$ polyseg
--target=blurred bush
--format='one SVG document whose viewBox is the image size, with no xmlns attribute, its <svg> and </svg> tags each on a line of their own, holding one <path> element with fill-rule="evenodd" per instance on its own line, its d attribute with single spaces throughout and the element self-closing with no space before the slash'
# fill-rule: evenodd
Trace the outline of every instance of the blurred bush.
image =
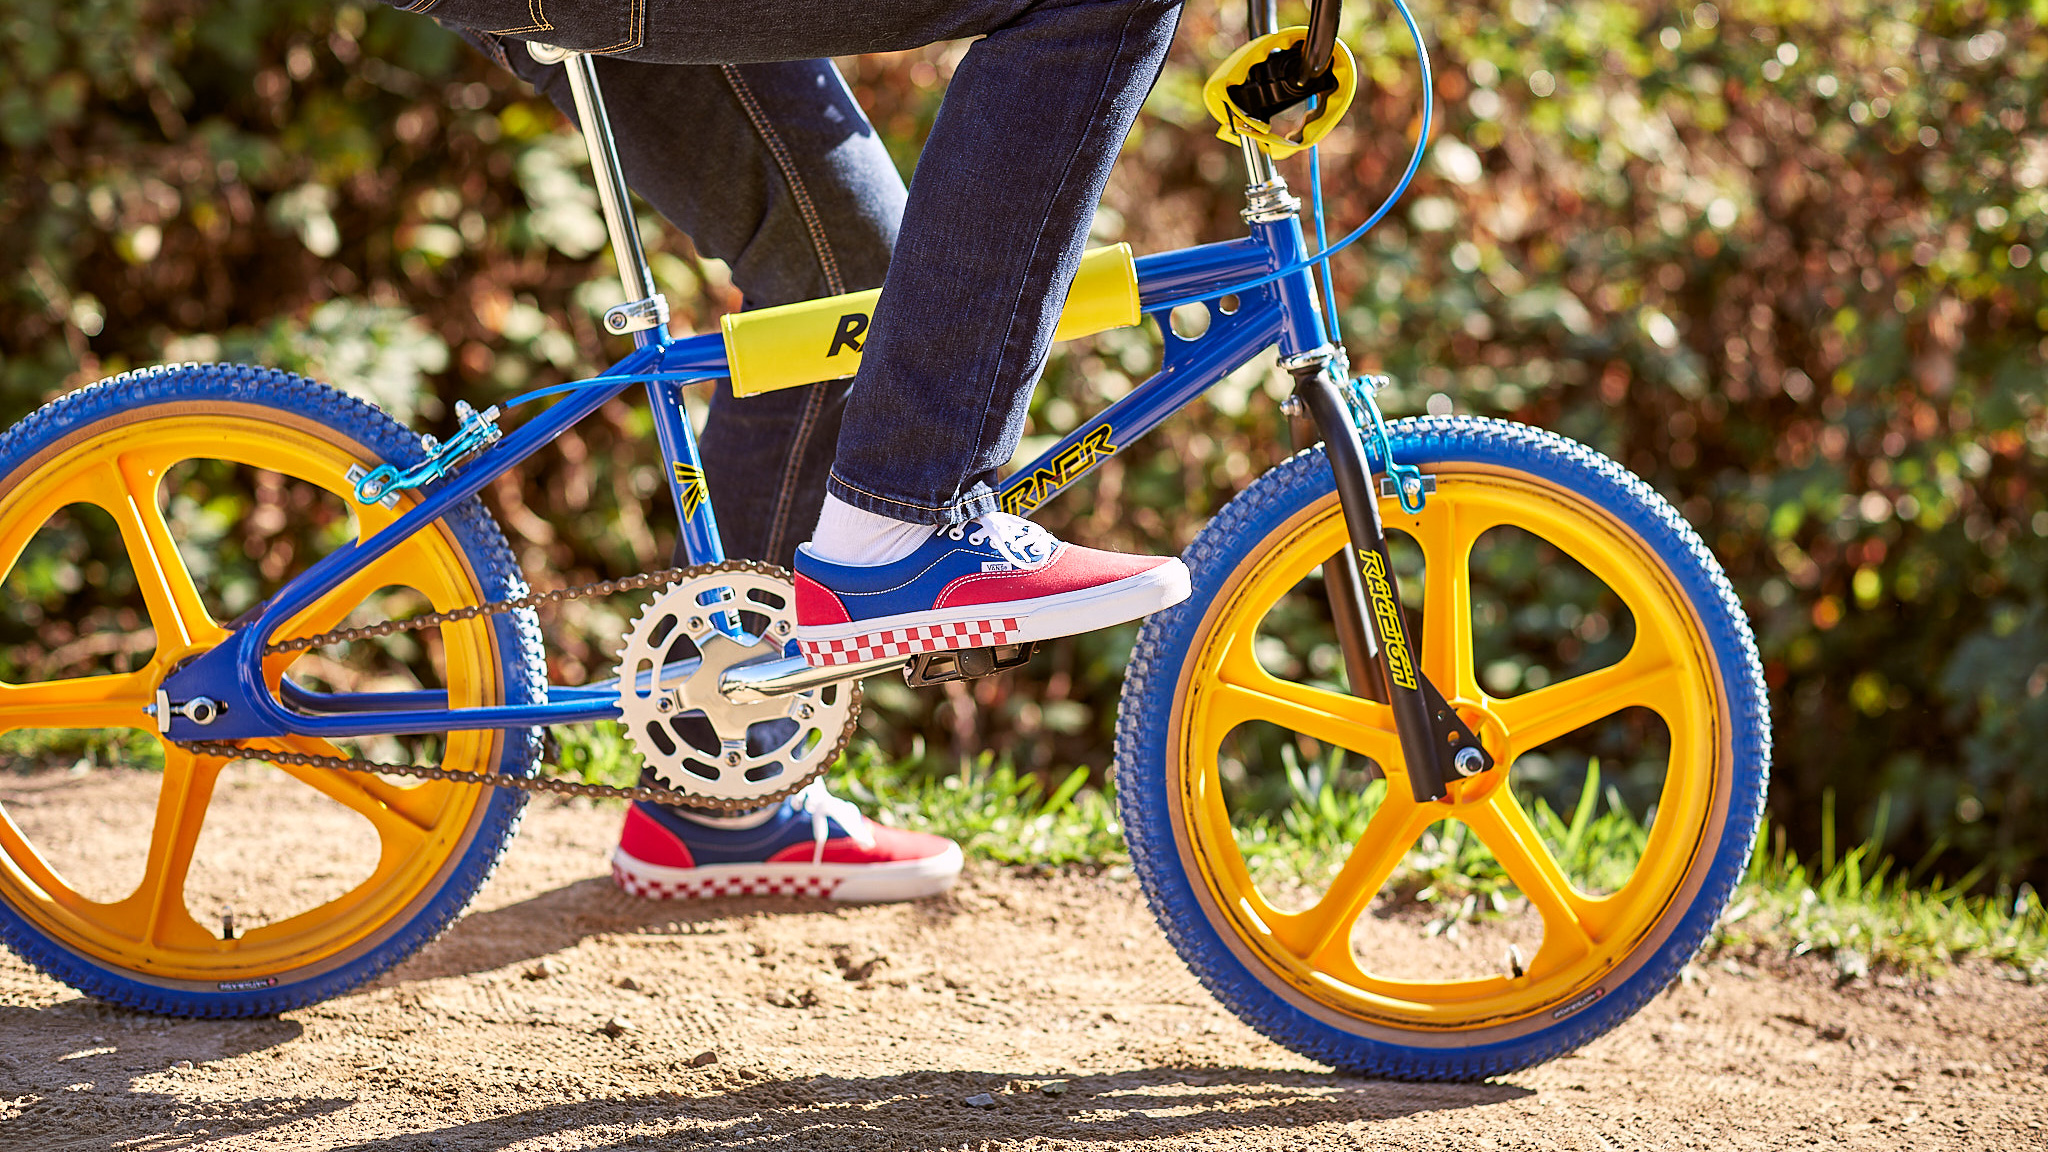
<svg viewBox="0 0 2048 1152">
<path fill-rule="evenodd" d="M 1679 505 L 1727 565 L 1758 627 L 1776 709 L 1778 821 L 1818 838 L 1817 800 L 1831 786 L 1867 834 L 1881 793 L 1892 796 L 1887 849 L 2040 881 L 2048 864 L 2048 414 L 2041 377 L 2048 137 L 2040 131 L 2048 46 L 2038 9 L 2014 3 L 1650 4 L 1440 1 L 1423 6 L 1442 110 L 1431 161 L 1406 204 L 1337 268 L 1342 317 L 1355 364 L 1397 376 L 1396 412 L 1462 410 L 1513 416 L 1586 440 L 1641 474 Z M 0 420 L 103 375 L 165 358 L 252 358 L 320 375 L 438 433 L 455 399 L 484 403 L 609 361 L 594 319 L 615 292 L 581 152 L 552 109 L 429 21 L 372 5 L 284 0 L 6 0 L 0 17 Z M 546 586 L 661 562 L 672 538 L 639 408 L 615 402 L 488 493 L 533 578 Z M 1096 544 L 1179 549 L 1229 495 L 1289 450 L 1269 372 L 1244 372 L 1046 511 L 1050 526 Z M 891 754 L 961 758 L 988 746 L 1039 772 L 1106 763 L 1127 629 L 1055 644 L 1030 673 L 919 695 L 878 683 L 870 730 Z M 1242 35 L 1242 5 L 1194 7 L 1097 219 L 1098 238 L 1156 250 L 1236 233 L 1236 162 L 1199 115 L 1199 81 Z M 1369 76 L 1356 108 L 1324 150 L 1332 228 L 1345 230 L 1375 205 L 1408 155 L 1419 101 L 1411 49 L 1388 8 L 1354 3 L 1346 32 Z M 1062 348 L 1034 404 L 1034 438 L 1059 434 L 1150 371 L 1154 341 L 1133 330 Z M 906 172 L 963 45 L 842 62 Z M 701 332 L 739 303 L 723 268 L 650 219 L 650 247 L 679 324 Z M 619 622 L 602 611 L 557 620 L 556 676 L 603 674 Z M 55 589 L 64 579 L 45 563 L 27 575 Z"/>
</svg>

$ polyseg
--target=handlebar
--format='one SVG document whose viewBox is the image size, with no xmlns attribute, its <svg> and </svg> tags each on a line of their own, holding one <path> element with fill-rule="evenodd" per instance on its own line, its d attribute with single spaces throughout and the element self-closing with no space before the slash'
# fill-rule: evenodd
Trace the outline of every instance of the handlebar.
<svg viewBox="0 0 2048 1152">
<path fill-rule="evenodd" d="M 1327 73 L 1331 67 L 1334 49 L 1341 13 L 1341 0 L 1313 0 L 1302 62 L 1294 79 L 1305 88 Z"/>
</svg>

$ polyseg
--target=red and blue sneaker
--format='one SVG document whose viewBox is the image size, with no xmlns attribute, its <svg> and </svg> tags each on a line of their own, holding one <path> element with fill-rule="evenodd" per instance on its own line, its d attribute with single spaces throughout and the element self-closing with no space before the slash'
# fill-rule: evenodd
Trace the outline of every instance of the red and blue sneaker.
<svg viewBox="0 0 2048 1152">
<path fill-rule="evenodd" d="M 733 896 L 797 895 L 845 901 L 892 902 L 937 895 L 952 886 L 963 864 L 960 846 L 942 836 L 881 826 L 866 819 L 854 805 L 827 792 L 819 780 L 786 801 L 767 816 L 699 821 L 657 804 L 636 801 L 628 811 L 619 844 L 612 856 L 613 879 L 629 894 L 654 899 L 688 899 Z"/>
<path fill-rule="evenodd" d="M 1191 590 L 1188 568 L 1177 558 L 1137 556 L 1085 548 L 1063 542 L 1033 522 L 998 511 L 938 531 L 903 560 L 869 567 L 828 562 L 800 544 L 795 561 L 796 639 L 812 667 L 832 666 L 927 652 L 1025 643 L 1090 631 L 1144 616 L 1184 600 Z"/>
</svg>

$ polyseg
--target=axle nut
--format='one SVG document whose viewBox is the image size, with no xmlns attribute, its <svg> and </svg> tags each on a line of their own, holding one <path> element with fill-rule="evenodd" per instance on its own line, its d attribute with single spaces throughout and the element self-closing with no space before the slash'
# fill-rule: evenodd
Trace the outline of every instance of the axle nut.
<svg viewBox="0 0 2048 1152">
<path fill-rule="evenodd" d="M 1485 768 L 1485 757 L 1477 747 L 1467 746 L 1456 753 L 1453 759 L 1454 768 L 1462 776 L 1469 777 L 1477 774 Z"/>
</svg>

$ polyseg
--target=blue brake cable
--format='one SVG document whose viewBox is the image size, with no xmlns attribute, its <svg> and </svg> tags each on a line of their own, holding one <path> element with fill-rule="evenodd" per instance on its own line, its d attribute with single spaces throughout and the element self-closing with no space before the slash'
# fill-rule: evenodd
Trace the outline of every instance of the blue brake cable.
<svg viewBox="0 0 2048 1152">
<path fill-rule="evenodd" d="M 665 372 L 661 371 L 624 373 L 615 375 L 603 375 L 575 380 L 528 391 L 502 402 L 500 406 L 506 409 L 536 400 L 584 388 L 622 382 L 661 382 L 692 383 L 717 379 L 725 373 L 698 371 Z"/>
<path fill-rule="evenodd" d="M 1330 264 L 1327 258 L 1328 248 L 1324 212 L 1319 154 L 1319 145 L 1308 148 L 1310 169 L 1312 214 L 1319 261 L 1319 269 L 1330 341 L 1341 348 L 1343 343 Z"/>
</svg>

